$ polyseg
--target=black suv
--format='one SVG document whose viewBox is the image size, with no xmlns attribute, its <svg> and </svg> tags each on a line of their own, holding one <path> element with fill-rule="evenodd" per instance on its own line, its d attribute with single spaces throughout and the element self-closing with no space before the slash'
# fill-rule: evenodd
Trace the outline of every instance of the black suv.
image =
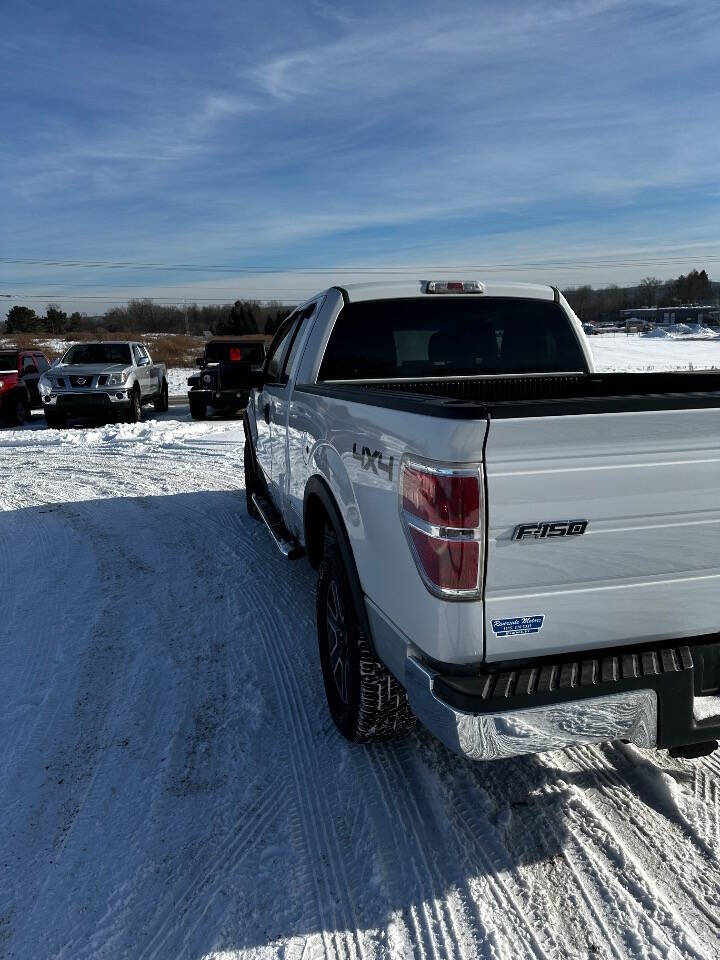
<svg viewBox="0 0 720 960">
<path fill-rule="evenodd" d="M 234 337 L 217 337 L 207 343 L 204 349 L 204 355 L 196 360 L 201 372 L 188 378 L 190 412 L 193 419 L 205 419 L 209 408 L 221 413 L 233 413 L 245 407 L 248 399 L 248 391 L 246 383 L 248 362 L 252 369 L 262 369 L 271 337 L 256 334 Z"/>
</svg>

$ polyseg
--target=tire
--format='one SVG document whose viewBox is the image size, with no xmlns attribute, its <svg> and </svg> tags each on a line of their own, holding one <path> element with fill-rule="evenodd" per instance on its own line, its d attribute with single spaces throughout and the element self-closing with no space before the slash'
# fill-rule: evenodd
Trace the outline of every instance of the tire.
<svg viewBox="0 0 720 960">
<path fill-rule="evenodd" d="M 339 731 L 351 742 L 366 743 L 399 739 L 412 731 L 416 722 L 403 688 L 372 653 L 363 614 L 358 612 L 348 578 L 355 575 L 354 570 L 348 573 L 338 545 L 333 541 L 328 546 L 319 567 L 316 602 L 318 643 L 326 696 L 331 716 Z"/>
<path fill-rule="evenodd" d="M 163 380 L 160 395 L 154 402 L 154 408 L 156 412 L 167 412 L 169 408 L 169 404 L 168 385 L 166 380 Z"/>
<path fill-rule="evenodd" d="M 203 399 L 195 397 L 190 392 L 189 397 L 189 403 L 191 418 L 195 420 L 205 420 L 207 416 L 207 405 Z"/>
<path fill-rule="evenodd" d="M 19 396 L 15 402 L 11 416 L 11 423 L 15 426 L 22 426 L 31 420 L 31 413 L 29 404 L 26 398 Z"/>
<path fill-rule="evenodd" d="M 60 414 L 53 411 L 48 411 L 47 408 L 44 412 L 47 427 L 53 429 L 58 429 L 65 428 L 67 424 L 67 420 L 65 415 L 61 413 Z"/>
<path fill-rule="evenodd" d="M 248 515 L 254 519 L 260 519 L 258 510 L 252 500 L 252 494 L 259 491 L 254 463 L 249 443 L 246 439 L 244 447 L 244 468 L 246 507 Z"/>
<path fill-rule="evenodd" d="M 142 421 L 142 406 L 140 393 L 138 389 L 134 389 L 131 395 L 131 405 L 127 415 L 127 422 L 133 424 L 137 423 Z"/>
</svg>

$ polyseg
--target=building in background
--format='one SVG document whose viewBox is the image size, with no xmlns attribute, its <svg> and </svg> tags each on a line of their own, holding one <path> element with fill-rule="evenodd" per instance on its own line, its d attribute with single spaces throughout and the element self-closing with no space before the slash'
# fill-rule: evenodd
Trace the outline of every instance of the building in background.
<svg viewBox="0 0 720 960">
<path fill-rule="evenodd" d="M 620 319 L 624 323 L 631 321 L 643 322 L 655 325 L 664 325 L 680 323 L 710 325 L 718 325 L 720 321 L 720 313 L 717 306 L 710 304 L 703 305 L 686 305 L 666 307 L 646 307 L 620 310 Z"/>
</svg>

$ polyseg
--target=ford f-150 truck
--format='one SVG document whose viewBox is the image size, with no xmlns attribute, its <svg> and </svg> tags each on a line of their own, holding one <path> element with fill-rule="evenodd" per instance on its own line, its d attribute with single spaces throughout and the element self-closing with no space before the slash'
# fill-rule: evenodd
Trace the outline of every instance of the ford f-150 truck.
<svg viewBox="0 0 720 960">
<path fill-rule="evenodd" d="M 123 418 L 132 423 L 142 420 L 142 405 L 153 401 L 156 412 L 168 411 L 168 387 L 165 364 L 153 363 L 146 345 L 130 341 L 106 341 L 75 344 L 40 378 L 39 389 L 47 425 L 56 428 L 64 426 L 70 417 L 98 417 L 106 420 Z"/>
<path fill-rule="evenodd" d="M 352 741 L 371 741 L 405 734 L 417 718 L 448 746 L 468 758 L 485 759 L 565 747 L 574 743 L 622 740 L 688 757 L 708 753 L 720 737 L 720 384 L 715 373 L 646 374 L 596 373 L 582 326 L 561 294 L 551 287 L 465 280 L 330 288 L 297 308 L 277 331 L 261 374 L 245 371 L 252 392 L 244 418 L 247 509 L 264 520 L 281 552 L 291 558 L 304 553 L 318 570 L 317 625 L 320 658 L 329 708 L 338 729 Z"/>
</svg>

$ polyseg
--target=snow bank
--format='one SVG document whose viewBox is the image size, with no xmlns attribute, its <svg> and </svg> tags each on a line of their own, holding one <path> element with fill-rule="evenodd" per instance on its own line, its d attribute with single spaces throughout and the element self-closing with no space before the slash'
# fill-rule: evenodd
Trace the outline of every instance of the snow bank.
<svg viewBox="0 0 720 960">
<path fill-rule="evenodd" d="M 678 339 L 688 338 L 693 339 L 719 339 L 720 333 L 717 329 L 708 327 L 701 324 L 695 324 L 691 325 L 683 323 L 655 327 L 651 330 L 640 335 L 644 338 L 651 339 L 665 339 L 669 338 Z"/>
<path fill-rule="evenodd" d="M 101 425 L 97 427 L 82 425 L 60 430 L 47 430 L 43 421 L 36 421 L 28 427 L 0 431 L 0 448 L 34 447 L 40 444 L 44 447 L 81 448 L 104 446 L 153 446 L 167 448 L 178 448 L 197 443 L 213 443 L 243 444 L 245 438 L 240 421 L 215 422 L 193 422 L 188 419 L 173 418 L 169 419 L 157 419 L 137 424 L 122 423 Z"/>
</svg>

